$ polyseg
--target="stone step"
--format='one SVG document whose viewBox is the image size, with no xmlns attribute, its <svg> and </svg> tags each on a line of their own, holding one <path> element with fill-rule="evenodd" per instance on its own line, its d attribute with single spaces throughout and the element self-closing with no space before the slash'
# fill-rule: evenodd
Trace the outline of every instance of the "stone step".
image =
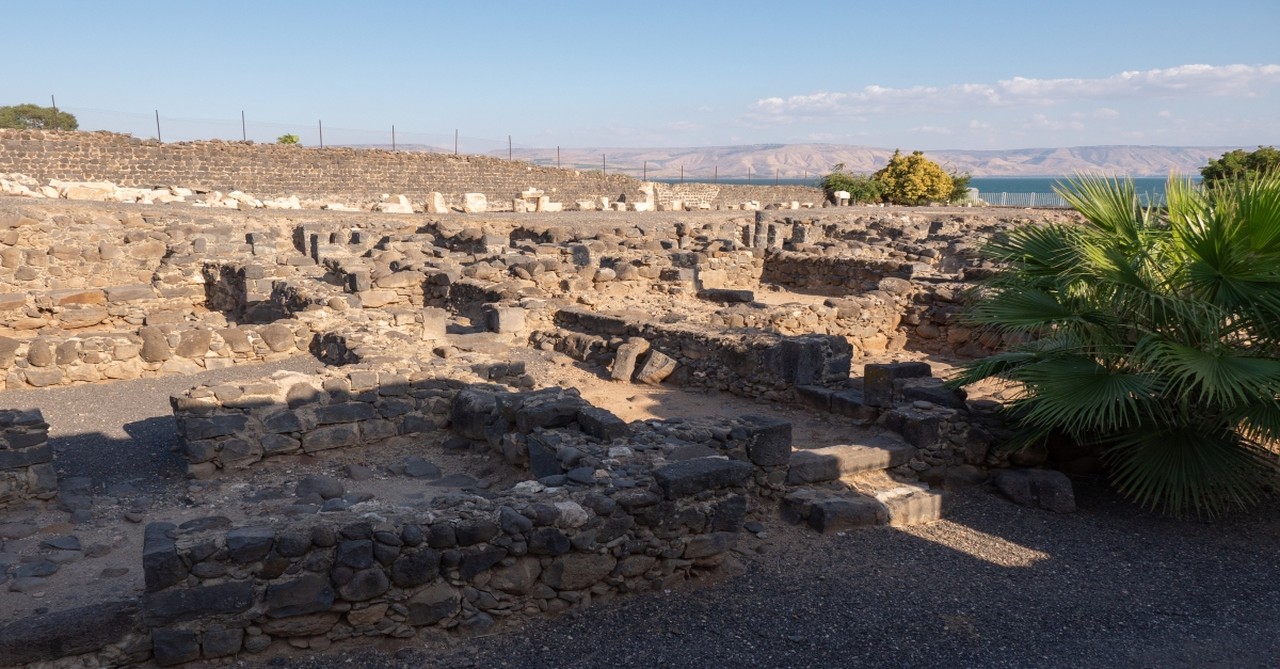
<svg viewBox="0 0 1280 669">
<path fill-rule="evenodd" d="M 893 437 L 879 436 L 859 444 L 837 445 L 814 449 L 792 451 L 787 481 L 788 485 L 799 485 L 836 480 L 845 476 L 862 472 L 888 469 L 906 464 L 915 453 L 915 448 Z"/>
<path fill-rule="evenodd" d="M 930 489 L 925 483 L 918 485 L 906 485 L 876 494 L 874 498 L 888 510 L 888 526 L 901 527 L 925 524 L 942 519 L 945 495 L 943 491 Z"/>
<path fill-rule="evenodd" d="M 780 509 L 783 519 L 794 524 L 805 524 L 822 534 L 881 525 L 900 527 L 931 523 L 942 518 L 945 498 L 943 491 L 930 489 L 926 484 L 900 484 L 874 492 L 814 490 L 806 488 L 796 489 L 784 496 Z"/>
</svg>

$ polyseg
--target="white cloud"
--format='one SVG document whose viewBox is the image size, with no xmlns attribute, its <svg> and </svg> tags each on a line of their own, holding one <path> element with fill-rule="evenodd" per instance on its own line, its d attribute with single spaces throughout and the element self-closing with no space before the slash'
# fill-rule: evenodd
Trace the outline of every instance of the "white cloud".
<svg viewBox="0 0 1280 669">
<path fill-rule="evenodd" d="M 950 128 L 930 125 L 924 125 L 911 128 L 912 132 L 941 135 L 951 135 L 952 131 Z"/>
<path fill-rule="evenodd" d="M 765 97 L 755 101 L 747 117 L 756 122 L 789 122 L 822 117 L 845 116 L 883 111 L 887 109 L 987 108 L 994 107 L 1048 107 L 1081 100 L 1113 101 L 1132 98 L 1189 99 L 1230 96 L 1256 97 L 1263 89 L 1280 85 L 1280 64 L 1247 65 L 1239 64 L 1222 66 L 1190 64 L 1170 68 L 1123 72 L 1103 78 L 1075 78 L 1041 79 L 1016 77 L 991 83 L 963 83 L 940 87 L 921 86 L 898 88 L 870 85 L 854 92 L 821 91 L 806 95 Z M 1095 118 L 1114 118 L 1119 113 L 1104 105 L 1095 113 Z"/>
</svg>

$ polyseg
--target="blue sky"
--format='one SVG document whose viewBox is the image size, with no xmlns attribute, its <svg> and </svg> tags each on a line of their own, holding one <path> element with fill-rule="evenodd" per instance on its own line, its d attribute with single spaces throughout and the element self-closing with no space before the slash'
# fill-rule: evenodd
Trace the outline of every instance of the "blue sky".
<svg viewBox="0 0 1280 669">
<path fill-rule="evenodd" d="M 25 55 L 0 78 L 0 104 L 56 102 L 79 117 L 83 129 L 106 129 L 154 137 L 157 109 L 165 141 L 214 137 L 240 139 L 243 110 L 249 138 L 264 142 L 290 131 L 315 145 L 322 120 L 326 143 L 388 143 L 393 124 L 400 142 L 451 146 L 456 129 L 467 153 L 507 146 L 508 135 L 517 147 L 665 147 L 822 142 L 919 149 L 988 149 L 1116 144 L 1247 146 L 1280 143 L 1280 0 L 984 2 L 666 2 L 327 2 L 75 2 L 45 0 L 10 4 L 4 8 L 6 52 Z"/>
</svg>

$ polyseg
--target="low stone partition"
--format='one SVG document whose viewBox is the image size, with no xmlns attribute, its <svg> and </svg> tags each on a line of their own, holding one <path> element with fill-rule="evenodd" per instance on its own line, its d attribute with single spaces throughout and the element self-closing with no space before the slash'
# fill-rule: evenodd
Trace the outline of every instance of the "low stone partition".
<svg viewBox="0 0 1280 669">
<path fill-rule="evenodd" d="M 847 298 L 828 298 L 822 305 L 797 303 L 764 307 L 746 304 L 731 306 L 717 311 L 710 316 L 710 323 L 716 327 L 733 330 L 752 329 L 773 331 L 786 336 L 795 336 L 811 333 L 844 336 L 853 348 L 853 357 L 858 357 L 902 350 L 909 337 L 899 329 L 902 318 L 902 308 L 898 299 L 879 291 Z"/>
<path fill-rule="evenodd" d="M 319 375 L 283 373 L 269 379 L 201 386 L 170 398 L 188 466 L 188 476 L 210 479 L 222 470 L 244 468 L 276 455 L 313 454 L 330 449 L 363 446 L 396 436 L 442 429 L 447 426 L 451 401 L 464 383 L 422 371 L 413 374 L 361 369 Z"/>
<path fill-rule="evenodd" d="M 530 341 L 538 346 L 544 342 L 573 357 L 612 365 L 614 379 L 660 383 L 669 378 L 676 385 L 714 388 L 745 396 L 778 399 L 789 398 L 795 385 L 843 383 L 848 380 L 853 349 L 844 337 L 813 334 L 789 337 L 774 333 L 719 331 L 650 322 L 647 314 L 617 315 L 565 307 L 554 314 L 561 332 L 536 332 Z"/>
<path fill-rule="evenodd" d="M 762 416 L 627 424 L 560 388 L 513 394 L 493 387 L 450 388 L 449 423 L 456 434 L 495 450 L 507 464 L 531 477 L 498 494 L 446 494 L 420 506 L 321 512 L 312 519 L 234 527 L 219 518 L 148 525 L 143 556 L 146 588 L 142 608 L 156 663 L 163 666 L 266 650 L 274 641 L 298 648 L 322 648 L 353 637 L 437 638 L 441 634 L 475 636 L 526 617 L 558 613 L 624 594 L 666 588 L 721 567 L 748 518 L 761 512 L 763 499 L 781 495 L 791 455 L 791 424 Z M 346 414 L 359 410 L 346 401 L 308 410 L 311 418 L 325 407 Z M 303 422 L 301 407 L 272 415 Z M 182 419 L 188 431 L 200 424 L 189 413 Z"/>
<path fill-rule="evenodd" d="M 26 341 L 0 336 L 0 389 L 53 386 L 190 373 L 248 363 L 275 360 L 307 351 L 314 335 L 306 322 L 282 321 L 273 324 L 223 327 L 176 325 L 145 326 L 135 332 L 70 336 L 39 336 Z"/>
<path fill-rule="evenodd" d="M 44 291 L 38 290 L 21 293 L 0 294 L 0 334 L 20 336 L 40 329 L 73 330 L 135 327 L 147 323 L 153 324 L 178 322 L 189 319 L 202 310 L 204 297 L 189 291 L 168 298 L 150 282 L 129 285 Z"/>
<path fill-rule="evenodd" d="M 27 410 L 0 410 L 0 511 L 30 499 L 49 500 L 57 494 L 57 476 L 53 466 L 53 452 L 47 441 L 48 426 L 39 409 Z"/>
<path fill-rule="evenodd" d="M 762 282 L 784 286 L 801 292 L 837 296 L 860 293 L 878 288 L 881 281 L 887 277 L 908 280 L 918 274 L 933 274 L 932 266 L 922 263 L 912 263 L 895 260 L 871 259 L 852 256 L 824 256 L 786 251 L 773 251 L 766 256 L 761 277 Z"/>
</svg>

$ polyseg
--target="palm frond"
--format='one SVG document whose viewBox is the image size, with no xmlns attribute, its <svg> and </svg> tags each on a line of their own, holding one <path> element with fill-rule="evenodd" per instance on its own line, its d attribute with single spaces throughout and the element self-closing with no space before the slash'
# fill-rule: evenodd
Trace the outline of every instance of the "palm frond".
<svg viewBox="0 0 1280 669">
<path fill-rule="evenodd" d="M 1145 405 L 1159 395 L 1158 380 L 1150 376 L 1122 370 L 1110 370 L 1083 356 L 1058 356 L 1020 367 L 1013 378 L 1029 386 L 1029 396 L 1020 402 L 1025 406 L 1024 420 L 1049 426 L 1077 436 L 1095 432 L 1107 433 L 1128 429 L 1139 423 L 1145 414 Z"/>
<path fill-rule="evenodd" d="M 1171 515 L 1182 516 L 1190 512 L 1198 516 L 1216 516 L 1231 509 L 1248 507 L 1256 503 L 1266 485 L 1274 482 L 1276 467 L 1274 456 L 1247 440 L 1241 439 L 1229 427 L 1191 423 L 1186 425 L 1159 427 L 1130 431 L 1118 437 L 1104 449 L 1104 459 L 1108 466 L 1111 479 L 1121 493 L 1143 506 Z"/>
</svg>

